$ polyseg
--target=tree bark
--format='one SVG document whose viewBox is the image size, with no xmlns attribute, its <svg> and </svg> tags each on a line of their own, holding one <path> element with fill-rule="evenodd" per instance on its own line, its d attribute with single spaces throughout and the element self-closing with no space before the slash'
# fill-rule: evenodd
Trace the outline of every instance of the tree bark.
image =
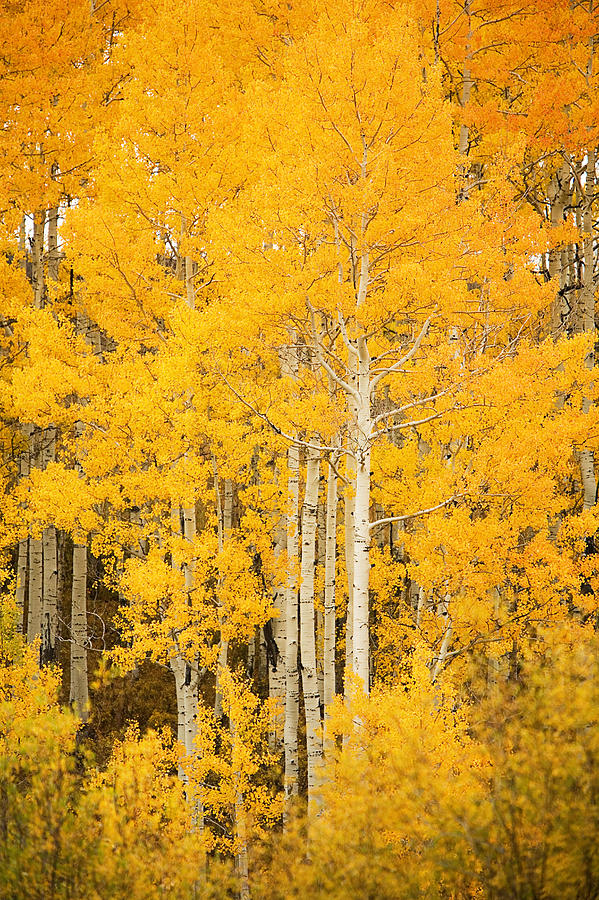
<svg viewBox="0 0 599 900">
<path fill-rule="evenodd" d="M 581 300 L 582 307 L 583 329 L 585 333 L 594 334 L 595 330 L 595 302 L 593 241 L 594 237 L 592 206 L 595 188 L 596 153 L 594 148 L 587 151 L 587 168 L 586 175 L 583 220 L 584 235 L 583 240 L 583 286 Z M 595 505 L 597 488 L 594 461 L 594 452 L 590 449 L 583 449 L 580 454 L 580 463 L 583 488 L 583 510 L 589 510 Z M 594 365 L 594 350 L 591 349 L 586 360 L 586 365 L 590 370 Z M 583 400 L 583 413 L 589 413 L 591 408 L 591 402 L 586 396 Z"/>
<path fill-rule="evenodd" d="M 42 636 L 42 601 L 43 579 L 43 554 L 42 539 L 30 535 L 29 544 L 29 580 L 28 603 L 27 640 L 30 643 Z M 41 461 L 39 435 L 33 433 L 31 441 L 31 465 L 39 467 Z"/>
<path fill-rule="evenodd" d="M 17 613 L 16 626 L 17 633 L 26 634 L 25 611 L 25 604 L 29 545 L 29 537 L 19 542 L 18 548 L 16 593 L 15 597 Z M 23 440 L 25 445 L 20 455 L 20 474 L 21 478 L 29 477 L 30 465 L 30 455 L 31 429 L 27 426 L 22 427 Z"/>
<path fill-rule="evenodd" d="M 169 664 L 174 677 L 175 685 L 177 708 L 177 739 L 180 745 L 185 747 L 186 739 L 186 730 L 185 726 L 186 718 L 185 691 L 185 677 L 186 667 L 185 662 L 180 654 L 179 654 L 170 659 Z M 178 777 L 184 784 L 187 783 L 187 775 L 181 759 L 178 766 Z"/>
<path fill-rule="evenodd" d="M 284 734 L 285 766 L 284 782 L 287 801 L 298 794 L 298 734 L 299 700 L 298 645 L 298 608 L 297 585 L 299 500 L 299 448 L 295 445 L 291 445 L 288 450 L 287 544 L 288 567 L 286 591 L 286 643 L 285 647 L 286 695 Z"/>
<path fill-rule="evenodd" d="M 41 310 L 44 300 L 44 236 L 46 216 L 45 210 L 38 213 L 34 214 L 33 229 L 32 260 L 32 283 L 34 294 L 34 307 Z"/>
<path fill-rule="evenodd" d="M 283 585 L 277 584 L 273 597 L 273 605 L 279 614 L 270 621 L 272 644 L 266 639 L 267 647 L 268 674 L 269 684 L 269 698 L 277 701 L 284 713 L 285 705 L 285 686 L 286 682 L 285 667 L 285 593 Z M 277 563 L 286 547 L 285 518 L 277 513 L 274 518 L 273 531 L 275 544 L 274 549 L 275 559 Z M 280 727 L 275 719 L 272 730 L 269 736 L 269 740 L 272 750 L 277 747 L 282 736 Z M 267 638 L 269 623 L 265 627 L 265 638 Z"/>
<path fill-rule="evenodd" d="M 57 538 L 55 526 L 51 525 L 44 529 L 42 538 L 43 548 L 43 588 L 42 611 L 42 638 L 41 657 L 43 662 L 53 662 L 56 657 L 56 641 L 58 610 L 58 577 Z M 50 425 L 44 432 L 44 444 L 42 452 L 43 469 L 55 458 L 56 429 Z"/>
<path fill-rule="evenodd" d="M 353 671 L 353 618 L 354 596 L 354 535 L 356 464 L 353 453 L 346 456 L 346 477 L 347 481 L 344 491 L 344 523 L 345 529 L 344 544 L 348 594 L 346 620 L 345 667 L 346 676 Z M 347 448 L 353 451 L 353 441 L 348 437 Z M 352 421 L 355 416 L 355 409 L 351 403 Z"/>
<path fill-rule="evenodd" d="M 358 338 L 358 387 L 359 401 L 357 405 L 356 430 L 355 520 L 354 525 L 354 573 L 352 650 L 353 672 L 361 681 L 364 692 L 369 693 L 369 549 L 370 537 L 369 518 L 370 496 L 370 437 L 372 428 L 371 402 L 370 357 L 365 338 Z"/>
<path fill-rule="evenodd" d="M 230 479 L 224 479 L 224 497 L 221 511 L 220 494 L 216 467 L 215 463 L 215 483 L 217 502 L 217 510 L 219 534 L 219 552 L 223 551 L 225 543 L 231 537 L 233 517 L 233 501 L 234 497 L 233 484 Z M 219 614 L 221 630 L 220 643 L 216 676 L 215 697 L 215 706 L 214 710 L 217 720 L 223 717 L 223 703 L 221 683 L 221 674 L 228 664 L 228 640 L 224 638 L 222 632 L 225 621 L 223 610 Z"/>
<path fill-rule="evenodd" d="M 337 489 L 337 481 L 336 468 L 339 457 L 335 456 L 328 464 L 326 511 L 325 542 L 324 610 L 324 640 L 323 657 L 324 679 L 324 725 L 325 733 L 324 738 L 325 750 L 327 746 L 327 722 L 331 705 L 335 694 L 335 645 L 336 631 L 335 608 L 336 568 Z"/>
<path fill-rule="evenodd" d="M 86 599 L 87 577 L 87 544 L 75 543 L 73 549 L 72 615 L 71 620 L 70 687 L 70 703 L 76 713 L 83 722 L 87 722 L 89 711 L 88 676 L 87 661 L 87 616 Z"/>
<path fill-rule="evenodd" d="M 59 211 L 57 207 L 49 209 L 48 216 L 48 278 L 54 281 L 58 281 L 59 267 L 58 236 L 58 219 Z"/>
<path fill-rule="evenodd" d="M 308 789 L 308 811 L 313 814 L 317 808 L 316 792 L 318 788 L 318 770 L 322 762 L 322 745 L 320 711 L 320 697 L 317 668 L 315 638 L 314 574 L 320 461 L 318 451 L 309 448 L 307 455 L 306 485 L 302 517 L 302 539 L 300 601 L 301 670 L 304 701 L 307 749 Z"/>
</svg>

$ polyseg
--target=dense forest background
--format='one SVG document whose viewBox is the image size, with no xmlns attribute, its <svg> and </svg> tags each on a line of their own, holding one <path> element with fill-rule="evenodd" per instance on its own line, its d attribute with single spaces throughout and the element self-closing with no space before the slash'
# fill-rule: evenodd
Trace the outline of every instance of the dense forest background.
<svg viewBox="0 0 599 900">
<path fill-rule="evenodd" d="M 596 323 L 599 113 L 599 11 L 596 0 L 237 0 L 84 0 L 8 0 L 0 4 L 0 584 L 0 893 L 9 900 L 200 898 L 455 898 L 590 900 L 599 896 L 599 697 Z"/>
</svg>

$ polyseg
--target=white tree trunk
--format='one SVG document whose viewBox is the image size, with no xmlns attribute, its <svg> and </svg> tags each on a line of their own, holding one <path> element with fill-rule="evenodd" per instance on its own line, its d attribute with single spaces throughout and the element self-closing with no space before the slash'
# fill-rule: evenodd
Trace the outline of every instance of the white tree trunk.
<svg viewBox="0 0 599 900">
<path fill-rule="evenodd" d="M 26 634 L 25 615 L 25 604 L 28 558 L 29 550 L 29 538 L 19 541 L 17 567 L 16 596 L 16 606 L 17 610 L 16 629 L 18 633 Z M 30 453 L 31 431 L 30 427 L 24 426 L 22 430 L 25 447 L 20 455 L 20 474 L 21 478 L 29 477 L 30 465 Z"/>
<path fill-rule="evenodd" d="M 268 657 L 269 699 L 277 701 L 284 712 L 285 705 L 285 685 L 286 681 L 285 670 L 285 593 L 284 585 L 278 584 L 274 590 L 273 599 L 273 605 L 279 614 L 271 620 L 271 629 L 273 642 Z M 275 561 L 279 560 L 286 547 L 285 518 L 277 514 L 273 526 Z M 276 719 L 269 737 L 269 742 L 272 749 L 277 747 L 282 736 L 282 729 L 277 726 Z"/>
<path fill-rule="evenodd" d="M 284 781 L 285 785 L 285 794 L 288 801 L 298 794 L 298 728 L 299 706 L 298 639 L 298 608 L 297 585 L 298 550 L 299 490 L 299 448 L 293 444 L 288 450 L 287 544 L 288 567 L 286 591 L 286 640 L 285 651 L 286 693 L 284 735 L 285 767 Z"/>
<path fill-rule="evenodd" d="M 29 580 L 28 603 L 27 640 L 30 643 L 41 637 L 42 613 L 42 580 L 43 558 L 42 542 L 40 538 L 29 537 Z"/>
<path fill-rule="evenodd" d="M 240 900 L 249 900 L 250 896 L 249 883 L 249 867 L 246 811 L 244 805 L 242 792 L 238 783 L 235 789 L 234 812 L 234 823 L 237 842 L 236 867 L 240 885 Z M 233 751 L 235 756 L 235 746 L 237 739 L 237 734 L 233 715 L 230 718 L 230 730 L 233 746 Z"/>
<path fill-rule="evenodd" d="M 344 491 L 344 516 L 345 536 L 344 541 L 348 596 L 346 619 L 345 669 L 346 676 L 353 671 L 353 619 L 354 597 L 354 541 L 355 499 L 356 463 L 353 454 L 353 441 L 348 439 L 347 447 L 351 452 L 346 457 L 346 477 L 347 481 Z M 355 410 L 352 404 L 351 411 L 355 418 Z"/>
<path fill-rule="evenodd" d="M 16 587 L 15 595 L 16 605 L 16 629 L 17 633 L 22 634 L 24 630 L 25 597 L 26 589 L 27 569 L 29 546 L 28 538 L 19 542 L 18 549 Z"/>
<path fill-rule="evenodd" d="M 452 627 L 452 620 L 449 611 L 450 594 L 447 594 L 437 610 L 437 615 L 445 622 L 445 628 L 438 656 L 434 662 L 432 670 L 432 680 L 434 683 L 445 664 L 453 632 Z"/>
<path fill-rule="evenodd" d="M 44 299 L 44 236 L 46 216 L 45 210 L 34 215 L 32 258 L 32 283 L 34 294 L 34 306 L 37 310 L 42 308 Z"/>
<path fill-rule="evenodd" d="M 316 609 L 316 658 L 320 704 L 321 711 L 324 711 L 324 589 L 321 602 Z M 317 567 L 324 572 L 325 560 L 326 534 L 326 492 L 322 497 L 319 489 L 317 516 Z"/>
<path fill-rule="evenodd" d="M 58 611 L 57 607 L 58 599 L 58 569 L 56 528 L 52 524 L 44 529 L 42 538 L 43 548 L 43 587 L 42 610 L 42 638 L 41 657 L 44 662 L 54 661 L 56 654 L 56 640 Z M 44 470 L 55 457 L 56 429 L 51 425 L 44 431 L 44 445 L 42 451 L 42 461 Z"/>
<path fill-rule="evenodd" d="M 357 405 L 356 430 L 355 516 L 354 521 L 354 574 L 352 647 L 353 673 L 361 680 L 364 691 L 369 693 L 369 547 L 370 537 L 369 518 L 370 496 L 370 438 L 372 426 L 371 407 L 370 358 L 366 342 L 363 337 L 358 339 L 358 385 L 359 401 Z"/>
<path fill-rule="evenodd" d="M 86 598 L 87 576 L 87 545 L 75 543 L 73 549 L 72 615 L 71 620 L 70 687 L 70 702 L 75 712 L 85 723 L 88 719 L 89 709 L 87 658 L 87 617 Z"/>
<path fill-rule="evenodd" d="M 466 50 L 466 58 L 464 62 L 460 100 L 460 105 L 464 108 L 468 105 L 470 98 L 473 82 L 470 68 L 471 52 L 470 43 L 472 36 L 471 27 L 469 18 L 468 32 Z M 467 125 L 463 123 L 460 125 L 459 144 L 459 153 L 463 156 L 467 155 L 469 142 L 469 129 Z M 467 16 L 470 17 L 470 0 L 465 0 L 464 5 L 464 11 Z M 467 196 L 467 188 L 464 189 L 465 196 Z"/>
<path fill-rule="evenodd" d="M 592 208 L 596 179 L 595 175 L 596 161 L 595 149 L 587 151 L 587 167 L 585 189 L 585 203 L 583 217 L 583 260 L 584 258 L 582 300 L 583 329 L 585 333 L 595 333 L 595 327 L 594 249 L 593 251 L 594 235 Z M 596 503 L 596 481 L 593 450 L 583 449 L 580 454 L 580 462 L 583 490 L 583 510 L 590 510 Z M 589 369 L 594 367 L 594 353 L 592 348 L 587 357 L 586 362 Z M 583 400 L 583 412 L 590 413 L 591 403 L 586 396 Z"/>
<path fill-rule="evenodd" d="M 330 707 L 335 694 L 335 626 L 336 548 L 337 507 L 337 483 L 336 468 L 338 461 L 338 456 L 329 462 L 327 482 L 325 545 L 324 607 L 324 642 L 323 657 L 324 679 L 324 708 L 325 748 L 327 744 L 326 730 Z"/>
<path fill-rule="evenodd" d="M 322 744 L 320 710 L 320 695 L 318 681 L 315 640 L 314 566 L 315 562 L 315 547 L 319 485 L 319 452 L 309 448 L 307 458 L 306 484 L 302 518 L 302 543 L 300 597 L 300 653 L 306 729 L 308 781 L 308 807 L 310 814 L 316 811 L 316 792 L 318 788 L 318 771 L 322 761 Z"/>
<path fill-rule="evenodd" d="M 42 539 L 31 536 L 29 540 L 29 579 L 27 637 L 29 644 L 42 636 L 42 601 L 43 579 L 43 554 Z M 32 435 L 31 444 L 31 466 L 39 467 L 41 462 L 39 434 Z"/>
<path fill-rule="evenodd" d="M 59 267 L 58 234 L 58 217 L 59 211 L 56 206 L 48 211 L 48 277 L 54 281 L 58 281 Z"/>
<path fill-rule="evenodd" d="M 185 747 L 186 737 L 186 724 L 185 684 L 186 664 L 180 654 L 170 659 L 169 664 L 174 677 L 176 694 L 177 710 L 177 739 L 180 745 Z M 185 784 L 187 780 L 187 776 L 181 760 L 178 769 L 178 777 Z"/>
<path fill-rule="evenodd" d="M 230 540 L 232 528 L 233 514 L 233 485 L 230 479 L 224 479 L 224 501 L 221 508 L 220 492 L 218 484 L 218 475 L 215 461 L 214 466 L 214 472 L 217 508 L 218 530 L 218 549 L 221 554 L 226 542 Z M 223 702 L 221 682 L 222 673 L 228 664 L 228 640 L 223 637 L 223 626 L 225 622 L 224 614 L 221 609 L 219 615 L 221 635 L 216 675 L 214 712 L 217 719 L 223 718 Z"/>
</svg>

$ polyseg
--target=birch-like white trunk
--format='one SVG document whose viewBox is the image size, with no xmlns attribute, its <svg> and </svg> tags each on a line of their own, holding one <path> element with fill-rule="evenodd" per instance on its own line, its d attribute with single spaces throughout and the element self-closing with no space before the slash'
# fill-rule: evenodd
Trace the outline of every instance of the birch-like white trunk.
<svg viewBox="0 0 599 900">
<path fill-rule="evenodd" d="M 15 599 L 16 603 L 16 632 L 23 635 L 24 627 L 25 597 L 26 591 L 27 569 L 28 562 L 29 542 L 27 538 L 19 542 L 18 547 L 17 565 Z"/>
<path fill-rule="evenodd" d="M 195 740 L 197 733 L 197 715 L 199 691 L 199 673 L 197 661 L 194 661 L 195 665 L 186 663 L 185 671 L 184 692 L 185 716 L 185 746 L 187 754 L 190 756 L 195 752 Z"/>
<path fill-rule="evenodd" d="M 19 541 L 18 550 L 16 592 L 16 633 L 27 634 L 25 619 L 25 604 L 29 546 L 29 538 Z M 29 476 L 30 468 L 30 455 L 31 429 L 25 425 L 22 429 L 24 447 L 20 455 L 20 478 L 25 478 Z"/>
<path fill-rule="evenodd" d="M 316 657 L 320 705 L 321 711 L 324 711 L 324 593 L 321 600 L 316 609 Z M 317 550 L 316 565 L 324 572 L 326 536 L 326 494 L 322 497 L 319 489 L 317 516 L 317 534 L 316 538 Z"/>
<path fill-rule="evenodd" d="M 335 693 L 335 646 L 336 634 L 335 599 L 336 577 L 336 539 L 337 517 L 337 481 L 336 468 L 339 458 L 337 454 L 328 464 L 326 507 L 325 540 L 324 606 L 324 635 L 323 658 L 324 680 L 323 690 L 324 696 L 324 736 L 325 750 L 327 746 L 327 724 L 330 709 Z"/>
<path fill-rule="evenodd" d="M 471 49 L 470 44 L 472 36 L 470 21 L 470 0 L 465 0 L 464 5 L 464 11 L 469 20 L 466 50 L 466 56 L 463 68 L 462 83 L 460 95 L 460 104 L 463 109 L 469 104 L 473 83 L 470 66 L 471 56 Z M 459 153 L 463 156 L 467 155 L 469 144 L 469 129 L 467 124 L 463 123 L 460 125 L 459 142 Z M 466 198 L 468 194 L 468 188 L 466 183 L 463 190 L 463 197 Z M 464 178 L 466 182 L 467 178 L 467 170 L 464 164 Z"/>
<path fill-rule="evenodd" d="M 355 485 L 353 625 L 352 646 L 353 673 L 360 679 L 364 692 L 369 693 L 369 572 L 370 568 L 369 555 L 370 535 L 369 520 L 370 498 L 370 439 L 372 427 L 371 402 L 370 357 L 365 338 L 358 338 L 358 377 L 357 381 L 358 399 L 356 413 L 356 462 Z"/>
<path fill-rule="evenodd" d="M 43 550 L 43 586 L 42 609 L 42 638 L 41 657 L 44 662 L 54 661 L 56 657 L 56 641 L 58 614 L 58 569 L 56 528 L 52 524 L 44 529 L 42 538 Z M 43 436 L 42 461 L 44 470 L 55 458 L 56 436 L 56 429 L 50 425 L 45 431 Z"/>
<path fill-rule="evenodd" d="M 344 542 L 348 597 L 347 604 L 345 646 L 345 670 L 346 676 L 353 671 L 353 619 L 354 597 L 354 536 L 355 502 L 356 463 L 353 451 L 353 441 L 348 438 L 347 447 L 350 452 L 346 457 L 346 482 L 344 490 L 344 521 L 345 531 Z M 352 401 L 350 408 L 352 415 L 350 426 L 351 431 L 355 414 L 355 409 Z M 346 677 L 346 692 L 349 681 Z"/>
<path fill-rule="evenodd" d="M 217 504 L 218 530 L 219 540 L 219 552 L 223 551 L 225 544 L 231 537 L 233 518 L 233 503 L 234 497 L 233 484 L 230 479 L 224 479 L 222 511 L 221 505 L 217 474 L 215 465 L 215 481 Z M 218 720 L 223 716 L 223 702 L 221 682 L 222 673 L 228 666 L 228 641 L 223 635 L 223 627 L 225 623 L 224 613 L 221 608 L 219 615 L 221 632 L 216 678 L 215 695 L 215 715 Z"/>
<path fill-rule="evenodd" d="M 42 583 L 43 557 L 42 540 L 31 536 L 29 540 L 29 582 L 27 628 L 27 641 L 30 643 L 41 637 L 42 623 Z"/>
<path fill-rule="evenodd" d="M 56 206 L 48 211 L 48 277 L 54 281 L 58 281 L 59 267 L 58 234 L 58 217 L 59 211 Z"/>
<path fill-rule="evenodd" d="M 271 630 L 273 642 L 268 658 L 269 699 L 277 701 L 283 711 L 285 707 L 285 686 L 286 682 L 285 665 L 285 593 L 283 585 L 278 584 L 273 595 L 273 605 L 279 614 L 271 619 Z M 277 563 L 286 547 L 285 518 L 277 513 L 276 520 L 273 525 L 274 543 L 274 556 Z M 277 747 L 282 736 L 282 730 L 275 719 L 269 738 L 269 742 L 272 749 Z"/>
<path fill-rule="evenodd" d="M 305 714 L 307 753 L 308 805 L 309 813 L 316 812 L 316 794 L 318 787 L 318 771 L 322 761 L 322 742 L 320 712 L 320 696 L 318 680 L 315 639 L 314 575 L 320 462 L 318 450 L 309 449 L 307 453 L 306 485 L 302 516 L 302 542 L 300 596 L 300 655 Z"/>
<path fill-rule="evenodd" d="M 76 713 L 85 723 L 88 719 L 89 707 L 87 653 L 87 615 L 86 598 L 87 576 L 87 544 L 75 543 L 73 549 L 72 613 L 71 622 L 70 685 L 70 703 Z"/>
<path fill-rule="evenodd" d="M 438 617 L 444 622 L 445 628 L 438 655 L 432 667 L 432 681 L 434 682 L 445 665 L 447 658 L 448 651 L 450 646 L 453 632 L 453 626 L 451 616 L 449 610 L 450 595 L 447 593 L 443 601 L 439 605 L 437 612 Z"/>
<path fill-rule="evenodd" d="M 186 664 L 180 653 L 169 660 L 169 664 L 174 677 L 175 683 L 177 710 L 177 739 L 180 745 L 185 747 L 186 737 L 186 717 L 185 686 Z M 178 777 L 183 783 L 187 783 L 187 775 L 181 759 L 178 768 Z"/>
<path fill-rule="evenodd" d="M 43 548 L 41 538 L 30 536 L 29 543 L 29 581 L 28 604 L 27 639 L 29 644 L 42 636 L 42 602 L 43 580 Z M 32 467 L 40 467 L 41 461 L 40 434 L 34 433 L 31 439 L 31 448 L 30 463 Z"/>
<path fill-rule="evenodd" d="M 42 308 L 44 299 L 44 236 L 46 216 L 45 210 L 34 214 L 33 227 L 32 259 L 32 283 L 34 294 L 34 306 L 37 310 Z"/>
<path fill-rule="evenodd" d="M 287 540 L 287 550 L 288 566 L 286 590 L 286 640 L 285 649 L 286 695 L 284 733 L 285 770 L 284 776 L 285 794 L 288 801 L 298 794 L 298 734 L 299 700 L 298 645 L 298 600 L 297 591 L 299 500 L 299 448 L 295 445 L 291 445 L 288 450 Z"/>
<path fill-rule="evenodd" d="M 563 223 L 566 205 L 570 196 L 570 168 L 568 159 L 566 159 L 552 180 L 549 192 L 551 225 L 558 226 Z M 562 322 L 566 312 L 565 303 L 562 291 L 566 285 L 567 275 L 562 252 L 557 249 L 552 249 L 549 254 L 549 273 L 552 280 L 560 279 L 552 309 L 552 328 L 554 336 L 558 335 L 562 327 Z"/>
<path fill-rule="evenodd" d="M 583 329 L 585 333 L 594 334 L 595 328 L 594 244 L 594 233 L 592 209 L 596 180 L 596 155 L 594 147 L 587 152 L 587 169 L 586 174 L 583 221 L 584 236 L 583 241 L 583 288 L 581 294 Z M 597 489 L 594 462 L 594 452 L 590 449 L 583 449 L 580 454 L 580 463 L 583 488 L 583 509 L 588 510 L 595 506 Z M 586 364 L 590 370 L 594 365 L 594 352 L 592 348 L 586 359 Z M 591 403 L 586 396 L 583 400 L 583 413 L 590 413 Z"/>
<path fill-rule="evenodd" d="M 235 833 L 237 841 L 236 866 L 240 890 L 240 900 L 249 900 L 250 896 L 247 825 L 246 812 L 243 799 L 243 795 L 240 789 L 239 778 L 235 789 L 234 810 L 234 817 Z M 230 715 L 230 730 L 234 753 L 237 739 L 237 733 L 235 725 L 234 716 Z"/>
</svg>

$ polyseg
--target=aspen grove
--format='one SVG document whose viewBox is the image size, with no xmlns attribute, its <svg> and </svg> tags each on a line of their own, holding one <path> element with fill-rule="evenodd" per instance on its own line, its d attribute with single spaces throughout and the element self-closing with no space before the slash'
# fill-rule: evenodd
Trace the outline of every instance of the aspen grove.
<svg viewBox="0 0 599 900">
<path fill-rule="evenodd" d="M 598 485 L 599 419 L 595 299 L 599 282 L 599 2 L 593 0 L 280 0 L 4 0 L 0 5 L 0 585 L 0 896 L 13 900 L 392 898 L 519 900 L 591 900 L 599 895 L 599 530 Z"/>
</svg>

